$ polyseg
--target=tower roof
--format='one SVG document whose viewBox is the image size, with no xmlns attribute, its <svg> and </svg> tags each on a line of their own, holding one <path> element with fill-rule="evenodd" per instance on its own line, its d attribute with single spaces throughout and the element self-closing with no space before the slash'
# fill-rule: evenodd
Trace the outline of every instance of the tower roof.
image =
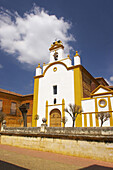
<svg viewBox="0 0 113 170">
<path fill-rule="evenodd" d="M 64 49 L 64 47 L 62 41 L 59 40 L 54 42 L 53 43 L 49 49 L 51 51 L 55 49 L 60 48 L 60 47 Z"/>
</svg>

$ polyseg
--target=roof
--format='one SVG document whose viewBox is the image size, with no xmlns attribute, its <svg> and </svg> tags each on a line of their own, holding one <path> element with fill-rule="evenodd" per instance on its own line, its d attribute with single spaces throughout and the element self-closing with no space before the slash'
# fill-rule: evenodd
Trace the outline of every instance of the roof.
<svg viewBox="0 0 113 170">
<path fill-rule="evenodd" d="M 110 89 L 113 89 L 113 86 L 104 86 Z"/>
<path fill-rule="evenodd" d="M 0 92 L 3 93 L 4 93 L 17 96 L 21 97 L 25 97 L 33 95 L 34 94 L 21 95 L 23 94 L 16 93 L 8 90 L 2 89 L 0 87 Z"/>
<path fill-rule="evenodd" d="M 13 92 L 3 89 L 0 88 L 0 92 L 9 94 L 18 96 L 22 96 L 23 95 Z"/>
<path fill-rule="evenodd" d="M 96 80 L 102 80 L 108 87 L 109 85 L 106 80 L 102 77 L 95 77 Z"/>
<path fill-rule="evenodd" d="M 26 97 L 33 96 L 33 94 L 28 94 L 26 95 L 22 95 L 22 97 Z"/>
</svg>

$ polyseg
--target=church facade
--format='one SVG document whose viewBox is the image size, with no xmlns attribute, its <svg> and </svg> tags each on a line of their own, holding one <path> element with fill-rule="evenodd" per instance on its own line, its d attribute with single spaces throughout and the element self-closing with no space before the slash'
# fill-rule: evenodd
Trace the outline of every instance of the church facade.
<svg viewBox="0 0 113 170">
<path fill-rule="evenodd" d="M 76 127 L 91 127 L 100 126 L 100 121 L 96 118 L 97 112 L 109 112 L 111 115 L 110 119 L 106 122 L 105 126 L 113 126 L 113 116 L 112 114 L 113 98 L 112 96 L 113 92 L 108 86 L 107 82 L 102 78 L 94 78 L 81 64 L 81 60 L 79 55 L 77 51 L 74 57 L 74 66 L 69 56 L 65 57 L 64 54 L 64 47 L 61 41 L 56 41 L 51 45 L 50 52 L 50 62 L 47 64 L 43 63 L 43 68 L 40 67 L 40 63 L 36 69 L 36 75 L 34 78 L 34 94 L 33 105 L 32 126 L 34 127 L 41 126 L 42 122 L 42 118 L 46 117 L 47 121 L 47 125 L 50 127 L 72 127 L 72 119 L 69 114 L 64 111 L 65 107 L 66 109 L 70 103 L 75 104 L 82 107 L 82 114 L 78 115 L 75 124 Z M 65 124 L 61 121 L 64 116 L 68 119 L 67 123 Z"/>
</svg>

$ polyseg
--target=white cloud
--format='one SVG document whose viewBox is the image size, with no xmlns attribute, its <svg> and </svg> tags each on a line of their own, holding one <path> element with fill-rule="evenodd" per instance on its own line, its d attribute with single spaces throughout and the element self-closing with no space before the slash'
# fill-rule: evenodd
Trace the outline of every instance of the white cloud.
<svg viewBox="0 0 113 170">
<path fill-rule="evenodd" d="M 113 81 L 113 76 L 111 76 L 110 79 L 110 81 Z"/>
<path fill-rule="evenodd" d="M 70 27 L 71 29 L 71 24 L 68 22 L 64 21 L 64 18 L 59 18 L 59 19 L 54 15 L 49 15 L 45 10 L 35 6 L 29 13 L 26 12 L 22 18 L 17 12 L 13 13 L 7 10 L 1 9 L 0 18 L 0 43 L 1 49 L 8 53 L 12 54 L 16 54 L 18 60 L 22 63 L 36 64 L 39 63 L 48 62 L 49 60 L 49 52 L 48 50 L 51 44 L 56 38 L 62 40 L 63 43 L 65 47 L 65 53 L 67 54 L 73 48 L 69 45 L 69 41 L 75 41 L 74 37 L 70 34 L 69 33 Z"/>
<path fill-rule="evenodd" d="M 2 63 L 1 65 L 0 63 L 0 69 L 4 68 L 3 67 Z"/>
</svg>

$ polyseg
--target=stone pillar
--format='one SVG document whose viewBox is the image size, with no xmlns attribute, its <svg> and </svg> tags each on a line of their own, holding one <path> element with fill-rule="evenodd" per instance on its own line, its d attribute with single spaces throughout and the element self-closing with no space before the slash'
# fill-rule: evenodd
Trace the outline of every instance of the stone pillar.
<svg viewBox="0 0 113 170">
<path fill-rule="evenodd" d="M 45 118 L 43 118 L 42 121 L 43 123 L 41 125 L 40 132 L 44 132 L 45 134 L 47 125 L 46 123 L 47 119 Z"/>
</svg>

